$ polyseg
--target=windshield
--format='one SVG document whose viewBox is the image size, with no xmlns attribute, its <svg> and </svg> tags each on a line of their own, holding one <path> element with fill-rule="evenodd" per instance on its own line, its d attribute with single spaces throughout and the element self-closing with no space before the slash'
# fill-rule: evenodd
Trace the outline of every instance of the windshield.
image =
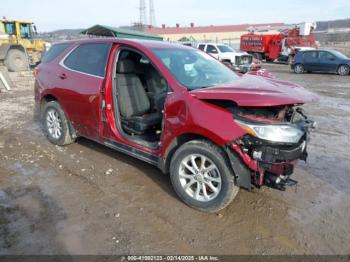
<svg viewBox="0 0 350 262">
<path fill-rule="evenodd" d="M 231 84 L 237 80 L 240 77 L 237 75 L 221 63 L 214 58 L 199 50 L 191 49 L 170 48 L 168 49 L 152 49 L 155 54 L 175 77 L 179 83 L 191 90 L 208 87 Z"/>
<path fill-rule="evenodd" d="M 231 47 L 224 45 L 217 45 L 217 46 L 222 53 L 233 52 L 235 52 Z"/>
<path fill-rule="evenodd" d="M 347 56 L 343 54 L 338 51 L 334 50 L 333 49 L 331 53 L 338 57 L 339 58 L 344 59 L 348 59 L 348 57 Z"/>
</svg>

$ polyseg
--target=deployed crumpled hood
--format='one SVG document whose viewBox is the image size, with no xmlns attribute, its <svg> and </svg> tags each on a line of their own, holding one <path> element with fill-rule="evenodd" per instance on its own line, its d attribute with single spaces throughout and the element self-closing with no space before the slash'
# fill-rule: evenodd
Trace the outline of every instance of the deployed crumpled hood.
<svg viewBox="0 0 350 262">
<path fill-rule="evenodd" d="M 285 81 L 269 78 L 250 75 L 244 75 L 233 84 L 227 86 L 204 88 L 191 91 L 191 94 L 200 99 L 213 100 L 232 100 L 240 106 L 273 106 L 297 104 L 302 104 L 310 102 L 315 102 L 319 100 L 319 97 L 315 94 L 296 84 Z"/>
</svg>

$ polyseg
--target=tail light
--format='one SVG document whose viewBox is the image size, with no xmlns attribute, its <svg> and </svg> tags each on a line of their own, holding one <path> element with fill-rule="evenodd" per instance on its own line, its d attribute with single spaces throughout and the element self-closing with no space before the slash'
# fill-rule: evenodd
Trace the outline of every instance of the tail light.
<svg viewBox="0 0 350 262">
<path fill-rule="evenodd" d="M 38 74 L 38 67 L 35 67 L 33 70 L 33 75 L 35 78 Z"/>
</svg>

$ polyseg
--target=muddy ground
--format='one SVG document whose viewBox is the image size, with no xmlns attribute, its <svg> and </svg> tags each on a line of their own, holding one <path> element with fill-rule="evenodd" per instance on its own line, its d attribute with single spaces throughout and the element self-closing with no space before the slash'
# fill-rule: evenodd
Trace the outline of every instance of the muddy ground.
<svg viewBox="0 0 350 262">
<path fill-rule="evenodd" d="M 0 254 L 350 254 L 350 138 L 350 77 L 322 74 L 294 75 L 286 65 L 265 65 L 278 78 L 294 81 L 319 94 L 322 98 L 319 103 L 305 106 L 309 113 L 319 124 L 309 148 L 309 163 L 300 163 L 295 173 L 295 179 L 299 181 L 298 187 L 282 192 L 266 188 L 249 192 L 242 190 L 233 203 L 219 214 L 201 213 L 186 206 L 178 199 L 171 187 L 169 178 L 152 166 L 111 150 L 85 139 L 79 139 L 76 143 L 66 147 L 56 147 L 49 143 L 43 135 L 37 122 L 33 120 L 33 83 L 30 74 L 11 75 L 16 85 L 11 92 L 0 93 Z"/>
</svg>

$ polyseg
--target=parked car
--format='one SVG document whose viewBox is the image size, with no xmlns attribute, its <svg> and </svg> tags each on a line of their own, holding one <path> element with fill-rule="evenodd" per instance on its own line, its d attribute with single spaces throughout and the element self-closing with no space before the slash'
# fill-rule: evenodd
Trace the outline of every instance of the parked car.
<svg viewBox="0 0 350 262">
<path fill-rule="evenodd" d="M 202 211 L 215 212 L 227 206 L 235 197 L 241 187 L 251 190 L 253 185 L 258 187 L 266 185 L 283 190 L 285 186 L 295 184 L 290 178 L 298 159 L 306 160 L 309 135 L 313 123 L 301 109 L 301 104 L 318 100 L 316 95 L 295 84 L 267 77 L 261 77 L 247 74 L 240 77 L 214 58 L 194 48 L 157 41 L 110 39 L 89 39 L 54 44 L 35 71 L 35 101 L 41 116 L 43 129 L 49 141 L 56 145 L 63 146 L 72 143 L 80 135 L 158 167 L 165 173 L 169 173 L 174 190 L 185 203 Z"/>
<path fill-rule="evenodd" d="M 231 68 L 235 71 L 242 72 L 247 72 L 253 70 L 253 56 L 247 53 L 240 51 L 234 49 L 229 46 L 223 44 L 203 43 L 198 43 L 197 48 L 209 54 L 225 64 Z M 254 69 L 258 68 L 255 65 Z"/>
<path fill-rule="evenodd" d="M 323 72 L 336 73 L 342 76 L 349 75 L 350 71 L 350 58 L 339 52 L 335 50 L 325 50 L 319 49 L 317 50 L 301 51 L 297 53 L 293 62 L 291 66 L 295 73 L 300 74 L 306 72 Z"/>
</svg>

